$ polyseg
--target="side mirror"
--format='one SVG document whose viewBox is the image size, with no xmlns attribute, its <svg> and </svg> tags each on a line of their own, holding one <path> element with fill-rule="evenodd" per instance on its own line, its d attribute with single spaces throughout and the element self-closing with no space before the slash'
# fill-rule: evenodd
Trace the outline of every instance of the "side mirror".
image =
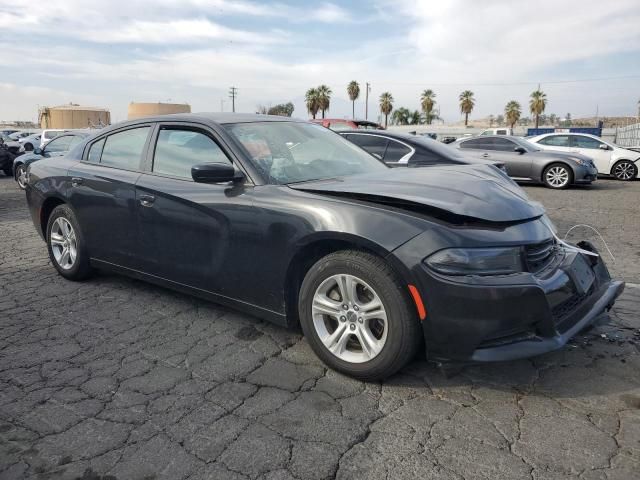
<svg viewBox="0 0 640 480">
<path fill-rule="evenodd" d="M 518 146 L 514 148 L 514 152 L 521 154 L 527 153 L 525 148 L 521 146 Z"/>
<path fill-rule="evenodd" d="M 605 144 L 600 144 L 599 147 L 600 149 L 605 150 L 609 150 L 609 146 Z"/>
<path fill-rule="evenodd" d="M 204 163 L 196 165 L 191 168 L 191 174 L 194 181 L 200 183 L 219 183 L 242 180 L 245 176 L 240 172 L 235 170 L 231 164 L 225 163 Z"/>
<path fill-rule="evenodd" d="M 44 150 L 40 148 L 35 148 L 33 151 L 34 154 L 38 155 L 42 155 L 44 154 Z"/>
</svg>

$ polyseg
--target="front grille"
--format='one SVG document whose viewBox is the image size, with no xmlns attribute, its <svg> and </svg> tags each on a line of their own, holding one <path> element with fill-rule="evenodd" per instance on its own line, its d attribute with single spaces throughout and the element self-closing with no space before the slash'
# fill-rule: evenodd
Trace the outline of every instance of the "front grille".
<svg viewBox="0 0 640 480">
<path fill-rule="evenodd" d="M 544 269 L 552 262 L 556 255 L 557 251 L 557 245 L 556 240 L 553 238 L 537 244 L 525 246 L 525 255 L 528 268 L 530 272 L 536 273 Z"/>
</svg>

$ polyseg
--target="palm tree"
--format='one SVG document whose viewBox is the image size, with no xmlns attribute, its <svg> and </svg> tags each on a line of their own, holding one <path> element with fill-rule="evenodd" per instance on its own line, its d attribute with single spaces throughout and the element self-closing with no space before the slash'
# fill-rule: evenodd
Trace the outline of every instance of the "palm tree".
<svg viewBox="0 0 640 480">
<path fill-rule="evenodd" d="M 393 113 L 392 118 L 393 123 L 397 125 L 407 125 L 409 124 L 411 112 L 405 107 L 397 108 Z"/>
<path fill-rule="evenodd" d="M 385 92 L 381 94 L 379 101 L 380 103 L 380 108 L 381 112 L 385 115 L 385 129 L 387 126 L 388 120 L 388 116 L 393 109 L 393 102 L 394 100 L 390 92 Z"/>
<path fill-rule="evenodd" d="M 352 81 L 348 84 L 347 91 L 349 97 L 352 102 L 352 118 L 355 119 L 355 102 L 358 98 L 360 93 L 360 89 L 359 85 L 356 81 Z"/>
<path fill-rule="evenodd" d="M 425 114 L 427 124 L 431 124 L 432 120 L 432 111 L 436 102 L 435 99 L 436 95 L 431 89 L 427 89 L 422 92 L 421 97 L 421 105 L 422 109 Z"/>
<path fill-rule="evenodd" d="M 422 117 L 419 111 L 418 110 L 414 110 L 414 111 L 410 113 L 409 120 L 409 124 L 412 125 L 418 125 L 422 123 Z"/>
<path fill-rule="evenodd" d="M 325 111 L 329 109 L 330 103 L 330 99 L 332 91 L 329 87 L 323 84 L 316 88 L 318 95 L 319 108 L 322 112 L 322 118 L 325 119 Z"/>
<path fill-rule="evenodd" d="M 517 101 L 513 100 L 507 103 L 505 107 L 505 114 L 507 121 L 511 128 L 513 128 L 515 124 L 519 119 L 521 115 L 521 106 Z"/>
<path fill-rule="evenodd" d="M 308 112 L 312 115 L 313 119 L 315 119 L 319 108 L 319 104 L 318 91 L 314 88 L 310 88 L 305 95 L 305 101 Z"/>
<path fill-rule="evenodd" d="M 459 96 L 460 105 L 461 113 L 465 114 L 465 126 L 469 125 L 468 124 L 468 116 L 472 111 L 475 105 L 474 93 L 469 90 L 464 90 Z"/>
<path fill-rule="evenodd" d="M 538 89 L 531 93 L 530 98 L 530 112 L 535 115 L 535 127 L 538 128 L 539 124 L 539 117 L 544 111 L 546 107 L 546 94 L 538 88 Z"/>
</svg>

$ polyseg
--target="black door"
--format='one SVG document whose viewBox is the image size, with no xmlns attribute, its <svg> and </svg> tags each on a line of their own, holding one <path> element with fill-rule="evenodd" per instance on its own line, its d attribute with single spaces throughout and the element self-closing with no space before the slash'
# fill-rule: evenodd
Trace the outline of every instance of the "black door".
<svg viewBox="0 0 640 480">
<path fill-rule="evenodd" d="M 140 175 L 141 161 L 145 152 L 151 128 L 148 124 L 115 132 L 90 144 L 83 160 L 68 171 L 68 175 L 71 179 L 70 202 L 77 215 L 81 229 L 87 243 L 91 258 L 130 268 L 136 268 L 136 216 L 135 183 Z"/>
<path fill-rule="evenodd" d="M 147 172 L 140 176 L 136 186 L 137 199 L 140 267 L 143 272 L 188 286 L 236 298 L 237 292 L 233 290 L 238 272 L 234 265 L 238 259 L 230 252 L 243 241 L 236 229 L 240 219 L 246 217 L 250 223 L 252 214 L 251 188 L 243 184 L 225 184 L 195 183 L 191 177 L 191 166 L 198 164 L 214 162 L 232 163 L 214 132 L 204 127 L 167 124 L 161 124 L 155 136 L 152 161 Z M 230 218 L 235 218 L 235 224 L 231 223 Z"/>
</svg>

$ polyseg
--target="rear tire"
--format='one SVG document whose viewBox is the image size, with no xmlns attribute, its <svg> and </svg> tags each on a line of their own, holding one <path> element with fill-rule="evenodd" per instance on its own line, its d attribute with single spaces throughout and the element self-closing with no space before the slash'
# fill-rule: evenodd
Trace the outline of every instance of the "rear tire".
<svg viewBox="0 0 640 480">
<path fill-rule="evenodd" d="M 613 165 L 611 171 L 612 175 L 618 180 L 625 181 L 631 181 L 637 177 L 637 169 L 636 165 L 632 162 L 628 160 L 622 160 Z"/>
<path fill-rule="evenodd" d="M 92 270 L 89 263 L 89 257 L 84 239 L 74 212 L 69 206 L 64 204 L 56 207 L 52 212 L 47 222 L 46 237 L 48 251 L 51 262 L 61 276 L 67 279 L 76 281 L 81 280 L 89 276 Z"/>
<path fill-rule="evenodd" d="M 347 250 L 333 253 L 324 257 L 314 264 L 307 273 L 302 283 L 298 305 L 301 327 L 310 345 L 319 358 L 332 369 L 363 380 L 380 380 L 396 372 L 411 360 L 423 342 L 422 331 L 414 306 L 410 300 L 407 288 L 382 258 L 360 251 Z"/>
<path fill-rule="evenodd" d="M 22 190 L 26 189 L 26 168 L 24 164 L 20 164 L 16 166 L 15 171 L 14 177 L 18 185 Z"/>
<path fill-rule="evenodd" d="M 542 181 L 546 187 L 554 189 L 564 189 L 573 183 L 573 174 L 572 170 L 568 165 L 561 163 L 555 163 L 546 167 L 542 176 Z"/>
<path fill-rule="evenodd" d="M 34 146 L 30 143 L 25 143 L 24 147 L 25 151 L 29 152 L 34 150 Z"/>
</svg>

